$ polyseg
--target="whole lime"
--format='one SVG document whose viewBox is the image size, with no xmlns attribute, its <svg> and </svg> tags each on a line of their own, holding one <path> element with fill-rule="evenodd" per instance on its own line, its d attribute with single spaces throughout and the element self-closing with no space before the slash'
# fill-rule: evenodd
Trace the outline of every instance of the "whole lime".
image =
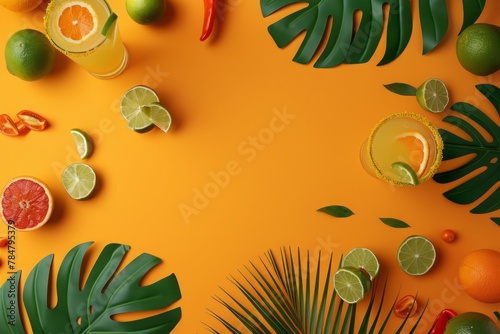
<svg viewBox="0 0 500 334">
<path fill-rule="evenodd" d="M 140 24 L 146 25 L 156 23 L 162 20 L 165 14 L 166 10 L 166 5 L 165 0 L 126 0 L 126 9 L 129 16 L 136 22 Z"/>
<path fill-rule="evenodd" d="M 45 35 L 39 31 L 31 29 L 23 29 L 13 34 L 7 41 L 5 48 L 5 58 L 7 69 L 11 74 L 27 81 L 32 81 L 40 79 L 50 73 L 53 68 L 55 60 L 55 50 Z"/>
<path fill-rule="evenodd" d="M 452 318 L 447 322 L 444 334 L 500 334 L 500 332 L 497 326 L 493 320 L 485 314 L 477 312 L 466 312 L 458 315 Z"/>
<path fill-rule="evenodd" d="M 457 57 L 461 65 L 467 70 L 473 74 L 483 76 L 492 74 L 500 69 L 500 27 L 491 24 L 481 23 L 477 23 L 469 26 L 459 35 L 456 45 L 456 49 Z"/>
</svg>

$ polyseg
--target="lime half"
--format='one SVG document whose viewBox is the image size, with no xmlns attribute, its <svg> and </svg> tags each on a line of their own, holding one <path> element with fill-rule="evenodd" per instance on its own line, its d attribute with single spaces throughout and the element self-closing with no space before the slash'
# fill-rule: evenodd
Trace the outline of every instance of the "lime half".
<svg viewBox="0 0 500 334">
<path fill-rule="evenodd" d="M 91 139 L 89 135 L 85 132 L 79 129 L 71 129 L 70 132 L 74 140 L 80 158 L 84 159 L 89 158 L 93 151 L 93 144 Z"/>
<path fill-rule="evenodd" d="M 79 200 L 85 199 L 89 197 L 93 192 L 95 188 L 96 184 L 96 175 L 93 169 L 89 166 L 85 164 L 81 163 L 76 163 L 66 167 L 62 175 L 62 180 L 63 186 L 68 194 L 74 199 Z"/>
<path fill-rule="evenodd" d="M 146 115 L 150 118 L 152 122 L 164 132 L 168 132 L 170 128 L 172 121 L 171 116 L 167 109 L 162 105 L 158 102 L 155 102 L 150 105 L 145 110 Z"/>
<path fill-rule="evenodd" d="M 403 242 L 400 246 L 397 253 L 397 259 L 400 266 L 405 272 L 411 275 L 422 275 L 428 272 L 434 264 L 436 257 L 436 252 L 433 244 L 427 239 L 421 236 L 411 236 L 406 239 Z"/>
<path fill-rule="evenodd" d="M 354 248 L 345 255 L 342 262 L 342 267 L 352 267 L 364 270 L 369 276 L 372 281 L 378 274 L 380 269 L 379 262 L 377 258 L 374 253 L 370 250 L 366 248 Z"/>
<path fill-rule="evenodd" d="M 416 95 L 417 100 L 419 104 L 424 110 L 436 113 L 442 112 L 446 107 L 449 101 L 449 96 L 448 91 L 445 85 L 442 81 L 438 79 L 433 78 L 425 81 L 422 85 L 417 88 Z"/>
<path fill-rule="evenodd" d="M 401 182 L 406 183 L 410 185 L 417 185 L 419 184 L 419 180 L 417 175 L 413 168 L 408 164 L 403 162 L 394 162 L 391 166 L 394 171 L 400 176 L 401 180 Z"/>
<path fill-rule="evenodd" d="M 371 283 L 369 278 L 360 270 L 354 267 L 341 267 L 334 275 L 334 287 L 339 297 L 348 303 L 356 303 L 363 299 L 366 295 L 371 287 Z"/>
<path fill-rule="evenodd" d="M 147 114 L 149 106 L 154 103 L 159 102 L 159 98 L 154 90 L 146 86 L 138 85 L 128 90 L 123 96 L 120 103 L 120 110 L 121 114 L 128 122 L 128 128 L 141 133 L 146 132 L 154 128 L 154 124 Z"/>
</svg>

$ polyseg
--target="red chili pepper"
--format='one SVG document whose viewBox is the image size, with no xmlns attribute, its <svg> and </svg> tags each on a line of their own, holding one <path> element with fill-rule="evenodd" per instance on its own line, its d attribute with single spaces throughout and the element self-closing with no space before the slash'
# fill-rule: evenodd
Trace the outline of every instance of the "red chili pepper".
<svg viewBox="0 0 500 334">
<path fill-rule="evenodd" d="M 11 117 L 6 114 L 1 114 L 0 117 L 0 132 L 6 135 L 11 136 L 15 136 L 19 135 L 19 131 Z"/>
<path fill-rule="evenodd" d="M 37 131 L 40 131 L 44 130 L 47 126 L 47 120 L 43 117 L 36 113 L 29 110 L 22 110 L 16 114 L 18 115 L 17 116 L 21 122 L 23 122 L 29 129 Z"/>
<path fill-rule="evenodd" d="M 449 320 L 457 315 L 457 312 L 454 311 L 450 309 L 444 309 L 436 318 L 436 319 L 429 334 L 443 334 L 445 330 L 446 326 L 446 324 Z"/>
<path fill-rule="evenodd" d="M 210 35 L 213 29 L 215 19 L 216 9 L 216 0 L 204 0 L 204 17 L 202 33 L 199 41 L 203 41 L 207 39 Z"/>
</svg>

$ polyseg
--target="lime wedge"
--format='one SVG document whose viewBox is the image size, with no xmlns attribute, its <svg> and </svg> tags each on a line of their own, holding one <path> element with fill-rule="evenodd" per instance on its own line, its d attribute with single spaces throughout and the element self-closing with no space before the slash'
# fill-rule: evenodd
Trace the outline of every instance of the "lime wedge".
<svg viewBox="0 0 500 334">
<path fill-rule="evenodd" d="M 120 103 L 120 110 L 121 114 L 128 122 L 128 128 L 140 133 L 148 132 L 150 130 L 154 128 L 154 123 L 147 115 L 149 106 L 155 102 L 159 102 L 159 98 L 154 90 L 146 86 L 138 85 L 128 90 L 123 96 Z"/>
<path fill-rule="evenodd" d="M 118 17 L 116 13 L 111 13 L 111 14 L 106 21 L 101 31 L 101 35 L 108 37 L 108 32 L 110 28 L 117 19 Z"/>
<path fill-rule="evenodd" d="M 371 287 L 371 283 L 369 278 L 360 270 L 356 268 L 352 267 L 341 267 L 334 275 L 334 287 L 339 297 L 348 303 L 356 303 L 362 300 L 366 295 Z"/>
<path fill-rule="evenodd" d="M 62 180 L 63 186 L 68 194 L 74 199 L 78 200 L 82 200 L 88 198 L 93 192 L 95 188 L 96 184 L 96 175 L 93 169 L 89 166 L 85 164 L 81 163 L 76 163 L 66 167 L 62 174 Z"/>
<path fill-rule="evenodd" d="M 418 177 L 416 173 L 410 165 L 404 162 L 394 162 L 391 166 L 394 171 L 400 176 L 401 180 L 401 182 L 406 183 L 410 185 L 418 185 L 419 181 Z"/>
<path fill-rule="evenodd" d="M 419 104 L 424 110 L 436 113 L 442 112 L 446 107 L 449 101 L 449 96 L 448 91 L 445 85 L 442 81 L 438 79 L 433 78 L 425 81 L 422 85 L 417 88 L 416 95 L 417 100 Z"/>
<path fill-rule="evenodd" d="M 164 132 L 168 132 L 170 128 L 172 120 L 170 114 L 166 108 L 158 102 L 154 102 L 146 108 L 144 110 L 146 115 L 150 118 L 152 122 Z"/>
<path fill-rule="evenodd" d="M 354 248 L 345 255 L 342 262 L 342 267 L 352 267 L 360 269 L 365 271 L 369 276 L 372 281 L 378 274 L 380 269 L 379 262 L 377 258 L 374 253 L 370 250 L 366 248 Z"/>
<path fill-rule="evenodd" d="M 434 264 L 436 257 L 436 252 L 433 244 L 427 239 L 421 236 L 411 236 L 406 238 L 400 246 L 397 253 L 397 259 L 400 266 L 406 274 L 415 275 L 422 275 L 428 272 Z"/>
<path fill-rule="evenodd" d="M 93 144 L 91 139 L 89 135 L 85 132 L 79 129 L 74 128 L 76 129 L 71 129 L 70 132 L 74 140 L 80 158 L 84 159 L 89 158 L 93 151 Z"/>
</svg>

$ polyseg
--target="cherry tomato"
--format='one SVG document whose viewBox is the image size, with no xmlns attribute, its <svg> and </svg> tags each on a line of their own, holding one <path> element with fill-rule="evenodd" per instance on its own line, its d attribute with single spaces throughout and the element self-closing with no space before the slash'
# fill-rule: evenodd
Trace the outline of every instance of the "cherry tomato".
<svg viewBox="0 0 500 334">
<path fill-rule="evenodd" d="M 0 132 L 4 134 L 5 135 L 11 136 L 15 136 L 19 135 L 19 131 L 11 117 L 5 114 L 1 114 L 0 117 Z"/>
<path fill-rule="evenodd" d="M 21 110 L 17 115 L 20 121 L 24 123 L 29 129 L 37 131 L 41 131 L 45 129 L 47 125 L 47 120 L 38 114 L 34 112 L 27 110 Z"/>
<path fill-rule="evenodd" d="M 393 311 L 396 316 L 400 318 L 404 318 L 413 316 L 415 313 L 417 309 L 417 302 L 415 297 L 411 295 L 407 295 L 403 297 L 395 304 Z"/>
<path fill-rule="evenodd" d="M 454 231 L 450 229 L 444 229 L 441 235 L 442 240 L 448 243 L 450 243 L 454 241 L 456 237 L 456 235 Z"/>
</svg>

